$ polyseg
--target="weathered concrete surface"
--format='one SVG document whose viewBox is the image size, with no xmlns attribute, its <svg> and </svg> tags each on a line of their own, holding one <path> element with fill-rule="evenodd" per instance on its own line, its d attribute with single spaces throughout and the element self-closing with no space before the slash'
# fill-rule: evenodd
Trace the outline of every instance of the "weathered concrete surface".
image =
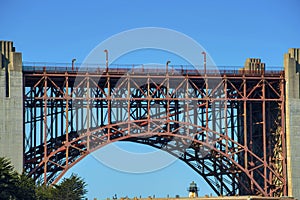
<svg viewBox="0 0 300 200">
<path fill-rule="evenodd" d="M 22 88 L 23 90 L 22 67 L 22 57 L 21 53 L 16 53 L 12 42 L 4 41 L 0 41 L 0 109 L 0 156 L 4 156 L 9 158 L 17 171 L 22 173 L 23 167 L 23 95 Z"/>
<path fill-rule="evenodd" d="M 244 65 L 244 69 L 248 71 L 249 72 L 256 73 L 260 73 L 265 71 L 265 63 L 263 63 L 262 64 L 261 59 L 257 58 L 247 58 Z"/>
<path fill-rule="evenodd" d="M 289 49 L 288 53 L 284 54 L 284 63 L 286 86 L 286 132 L 287 154 L 287 164 L 288 186 L 288 195 L 300 200 L 300 74 L 300 49 Z"/>
</svg>

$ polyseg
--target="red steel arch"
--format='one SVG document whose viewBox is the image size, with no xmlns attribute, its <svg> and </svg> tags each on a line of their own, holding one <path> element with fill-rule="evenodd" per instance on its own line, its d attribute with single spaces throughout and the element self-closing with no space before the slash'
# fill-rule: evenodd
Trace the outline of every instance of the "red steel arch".
<svg viewBox="0 0 300 200">
<path fill-rule="evenodd" d="M 129 69 L 111 69 L 103 74 L 101 69 L 95 69 L 84 72 L 73 71 L 69 69 L 29 67 L 24 66 L 24 103 L 25 145 L 24 150 L 25 160 L 24 169 L 36 179 L 46 183 L 54 183 L 61 178 L 66 171 L 90 153 L 109 143 L 122 140 L 150 145 L 168 152 L 186 163 L 202 176 L 218 195 L 239 195 L 247 194 L 269 196 L 279 196 L 287 194 L 286 178 L 285 151 L 284 109 L 284 78 L 282 71 L 277 71 L 261 73 L 254 73 L 247 71 L 225 71 L 220 73 L 213 71 L 207 71 L 202 77 L 199 71 L 191 70 L 177 70 L 173 65 L 173 72 L 163 73 L 158 69 L 147 71 L 137 71 L 129 73 Z"/>
</svg>

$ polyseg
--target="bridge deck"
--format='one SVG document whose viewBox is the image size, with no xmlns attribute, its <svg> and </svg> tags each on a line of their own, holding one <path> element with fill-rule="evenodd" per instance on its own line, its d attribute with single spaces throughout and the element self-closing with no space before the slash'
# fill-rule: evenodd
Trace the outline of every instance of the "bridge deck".
<svg viewBox="0 0 300 200">
<path fill-rule="evenodd" d="M 179 65 L 170 65 L 168 71 L 170 74 L 191 75 L 204 76 L 204 74 L 211 75 L 219 75 L 242 76 L 258 76 L 262 74 L 269 76 L 276 76 L 280 75 L 284 72 L 283 67 L 270 67 L 264 71 L 250 70 L 246 70 L 242 67 L 236 66 L 217 66 L 208 67 L 204 72 L 203 66 Z M 70 74 L 86 73 L 95 74 L 105 74 L 107 71 L 105 66 L 101 65 L 89 65 L 72 67 L 67 64 L 63 65 L 52 64 L 42 65 L 38 64 L 30 65 L 25 64 L 23 67 L 23 73 L 27 74 L 34 73 L 42 73 L 44 72 L 58 74 L 66 72 Z M 156 65 L 151 66 L 133 65 L 120 65 L 116 64 L 108 67 L 108 73 L 112 75 L 116 75 L 125 74 L 129 72 L 132 74 L 147 73 L 157 74 L 166 73 L 166 69 L 162 66 Z"/>
</svg>

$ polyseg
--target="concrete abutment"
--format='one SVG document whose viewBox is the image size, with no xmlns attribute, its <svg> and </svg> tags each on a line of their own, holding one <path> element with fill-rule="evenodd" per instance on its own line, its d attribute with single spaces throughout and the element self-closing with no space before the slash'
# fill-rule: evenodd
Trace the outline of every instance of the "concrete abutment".
<svg viewBox="0 0 300 200">
<path fill-rule="evenodd" d="M 0 128 L 0 156 L 7 157 L 10 159 L 16 170 L 20 173 L 23 171 L 23 104 L 23 86 L 22 63 L 22 53 L 16 52 L 12 42 L 8 41 L 0 41 Z"/>
</svg>

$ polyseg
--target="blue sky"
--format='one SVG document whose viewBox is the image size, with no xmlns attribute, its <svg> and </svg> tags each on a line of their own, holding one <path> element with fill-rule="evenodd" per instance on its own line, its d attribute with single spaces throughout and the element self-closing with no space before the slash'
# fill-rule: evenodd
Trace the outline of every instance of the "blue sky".
<svg viewBox="0 0 300 200">
<path fill-rule="evenodd" d="M 29 61 L 68 62 L 74 57 L 81 62 L 91 50 L 102 41 L 119 32 L 134 28 L 151 26 L 169 28 L 183 33 L 191 37 L 201 44 L 210 54 L 218 65 L 243 65 L 246 57 L 260 57 L 269 65 L 282 65 L 282 55 L 289 48 L 299 46 L 300 41 L 299 34 L 299 0 L 267 0 L 261 1 L 257 0 L 247 1 L 232 0 L 226 1 L 219 0 L 205 1 L 190 1 L 184 2 L 171 0 L 157 1 L 134 0 L 128 1 L 97 1 L 57 1 L 19 1 L 15 0 L 7 1 L 1 0 L 1 40 L 13 40 L 18 51 L 23 52 L 24 60 Z"/>
<path fill-rule="evenodd" d="M 9 40 L 13 41 L 17 51 L 23 52 L 23 61 L 70 62 L 75 57 L 78 62 L 83 62 L 85 58 L 93 48 L 106 39 L 113 35 L 133 28 L 150 27 L 161 27 L 176 30 L 194 39 L 206 49 L 217 65 L 223 65 L 242 66 L 248 57 L 258 57 L 269 66 L 283 66 L 283 54 L 291 47 L 300 47 L 300 28 L 299 24 L 300 14 L 299 10 L 300 4 L 298 0 L 251 0 L 246 1 L 236 0 L 193 0 L 186 1 L 164 0 L 154 0 L 150 1 L 142 0 L 122 0 L 102 1 L 98 0 L 82 1 L 60 1 L 56 0 L 34 1 L 0 0 L 0 40 Z M 202 195 L 212 193 L 206 183 L 202 182 L 199 176 L 183 163 L 178 161 L 163 169 L 155 172 L 143 174 L 131 174 L 119 172 L 101 164 L 93 157 L 89 156 L 74 167 L 68 174 L 74 172 L 84 177 L 88 184 L 89 198 L 96 197 L 103 199 L 107 197 L 111 197 L 116 193 L 118 197 L 127 195 L 131 197 L 141 195 L 145 197 L 151 195 L 162 196 L 179 194 L 181 196 L 187 195 L 186 188 L 191 181 L 195 180 L 198 184 Z M 129 148 L 142 151 L 148 148 L 132 143 Z M 132 63 L 141 62 L 140 57 L 136 60 L 132 59 Z"/>
</svg>

